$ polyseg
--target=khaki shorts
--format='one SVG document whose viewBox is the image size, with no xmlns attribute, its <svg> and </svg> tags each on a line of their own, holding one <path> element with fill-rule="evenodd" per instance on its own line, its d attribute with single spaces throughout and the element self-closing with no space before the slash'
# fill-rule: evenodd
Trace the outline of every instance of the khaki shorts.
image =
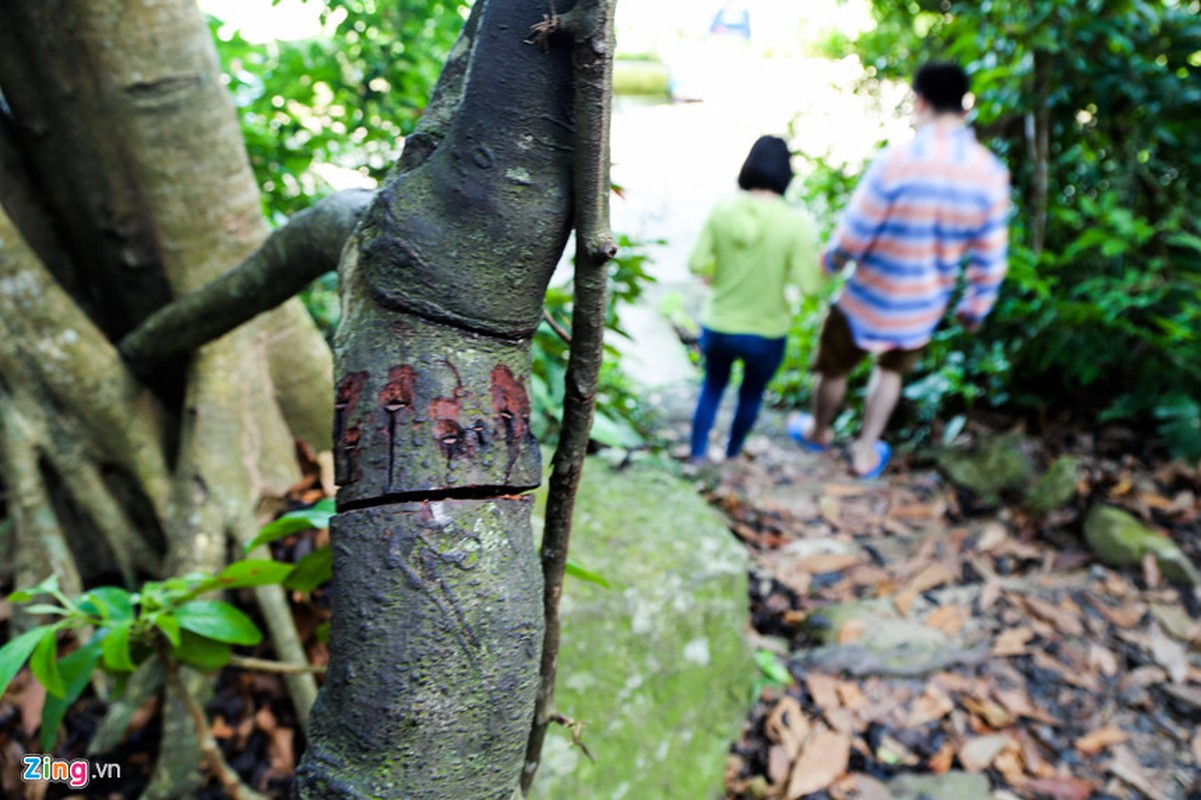
<svg viewBox="0 0 1201 800">
<path fill-rule="evenodd" d="M 813 362 L 812 371 L 832 377 L 841 377 L 850 373 L 858 363 L 871 354 L 855 343 L 847 318 L 837 305 L 831 305 L 822 326 L 817 350 Z M 919 359 L 923 349 L 894 349 L 875 354 L 875 364 L 882 369 L 903 374 L 912 371 Z"/>
</svg>

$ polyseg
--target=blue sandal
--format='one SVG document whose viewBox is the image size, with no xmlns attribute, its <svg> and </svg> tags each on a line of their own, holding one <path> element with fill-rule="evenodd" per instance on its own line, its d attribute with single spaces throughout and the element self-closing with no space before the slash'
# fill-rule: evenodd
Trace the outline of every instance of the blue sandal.
<svg viewBox="0 0 1201 800">
<path fill-rule="evenodd" d="M 802 412 L 797 412 L 789 417 L 786 428 L 789 437 L 807 451 L 813 453 L 824 453 L 830 449 L 830 445 L 824 445 L 805 436 L 804 430 L 813 420 L 812 415 Z"/>
<path fill-rule="evenodd" d="M 871 470 L 865 473 L 855 475 L 861 480 L 869 480 L 877 478 L 883 473 L 889 462 L 891 455 L 891 449 L 889 445 L 882 441 L 876 441 L 874 448 L 879 458 L 877 465 Z"/>
</svg>

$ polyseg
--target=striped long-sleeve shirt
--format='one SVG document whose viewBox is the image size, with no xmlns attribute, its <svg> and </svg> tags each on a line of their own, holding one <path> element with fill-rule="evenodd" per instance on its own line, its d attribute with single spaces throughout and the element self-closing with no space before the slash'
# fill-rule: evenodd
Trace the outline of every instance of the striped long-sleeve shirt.
<svg viewBox="0 0 1201 800">
<path fill-rule="evenodd" d="M 926 344 L 945 311 L 965 260 L 967 268 L 967 287 L 957 311 L 972 320 L 981 321 L 992 308 L 1007 267 L 1009 173 L 998 159 L 977 142 L 972 131 L 957 121 L 933 123 L 920 129 L 912 141 L 889 149 L 875 160 L 862 178 L 822 259 L 827 272 L 838 272 L 849 260 L 857 263 L 837 302 L 848 319 L 856 344 L 866 350 L 914 349 Z"/>
</svg>

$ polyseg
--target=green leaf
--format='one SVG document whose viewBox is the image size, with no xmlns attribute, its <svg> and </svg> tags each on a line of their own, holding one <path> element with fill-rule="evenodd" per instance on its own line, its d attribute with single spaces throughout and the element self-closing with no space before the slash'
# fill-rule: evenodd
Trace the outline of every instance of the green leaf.
<svg viewBox="0 0 1201 800">
<path fill-rule="evenodd" d="M 330 639 L 330 622 L 327 621 L 320 624 L 317 628 L 315 632 L 316 639 L 321 643 L 328 644 Z"/>
<path fill-rule="evenodd" d="M 38 584 L 27 589 L 14 591 L 7 598 L 8 602 L 13 603 L 25 603 L 30 601 L 41 594 L 51 594 L 59 589 L 59 583 L 57 575 L 52 574 Z"/>
<path fill-rule="evenodd" d="M 66 688 L 59 668 L 57 656 L 57 637 L 58 629 L 55 627 L 44 632 L 33 651 L 30 660 L 30 668 L 35 677 L 46 689 L 48 693 L 56 697 L 64 697 L 66 693 Z"/>
<path fill-rule="evenodd" d="M 326 528 L 335 513 L 333 498 L 325 498 L 311 507 L 287 513 L 263 527 L 258 535 L 252 541 L 245 545 L 245 551 L 249 552 L 257 547 L 283 538 L 294 533 L 312 528 Z"/>
<path fill-rule="evenodd" d="M 780 662 L 776 655 L 766 650 L 758 650 L 755 655 L 755 660 L 757 665 L 765 678 L 772 683 L 780 685 L 787 685 L 791 683 L 792 677 L 786 665 Z"/>
<path fill-rule="evenodd" d="M 566 563 L 566 574 L 570 575 L 576 578 L 599 585 L 605 588 L 610 588 L 610 584 L 604 577 L 597 573 L 584 568 L 569 559 Z"/>
<path fill-rule="evenodd" d="M 180 645 L 172 649 L 172 655 L 178 661 L 205 671 L 211 671 L 219 669 L 229 662 L 232 655 L 231 645 L 195 634 L 185 630 L 181 635 Z"/>
<path fill-rule="evenodd" d="M 101 653 L 101 642 L 94 639 L 87 644 L 79 648 L 62 659 L 58 665 L 65 684 L 65 692 L 63 697 L 47 696 L 42 711 L 40 737 L 42 750 L 47 753 L 53 749 L 61 723 L 68 709 L 81 695 L 89 683 Z"/>
<path fill-rule="evenodd" d="M 50 614 L 64 616 L 71 614 L 71 610 L 58 605 L 42 603 L 38 603 L 25 606 L 23 610 L 28 613 L 35 615 Z"/>
<path fill-rule="evenodd" d="M 286 588 L 294 590 L 308 592 L 329 581 L 332 576 L 333 553 L 331 547 L 327 546 L 317 549 L 307 554 L 297 563 L 284 584 Z"/>
<path fill-rule="evenodd" d="M 116 624 L 103 639 L 103 653 L 104 663 L 107 668 L 115 672 L 132 672 L 136 667 L 131 657 L 130 650 L 130 640 L 131 620 Z"/>
<path fill-rule="evenodd" d="M 194 600 L 177 608 L 174 614 L 181 628 L 216 641 L 247 645 L 255 645 L 261 641 L 262 635 L 253 621 L 244 613 L 228 603 L 211 600 Z"/>
<path fill-rule="evenodd" d="M 259 559 L 255 560 L 244 560 L 232 563 L 217 575 L 215 581 L 222 588 L 228 589 L 258 586 L 281 583 L 293 570 L 293 565 L 270 560 Z"/>
<path fill-rule="evenodd" d="M 81 596 L 79 606 L 81 610 L 107 620 L 120 621 L 132 619 L 134 615 L 132 596 L 128 591 L 118 587 L 105 586 L 93 589 Z"/>
<path fill-rule="evenodd" d="M 640 446 L 644 443 L 642 439 L 625 420 L 616 420 L 601 411 L 596 411 L 589 436 L 595 441 L 605 446 L 617 448 L 635 448 Z"/>
<path fill-rule="evenodd" d="M 156 616 L 154 620 L 154 624 L 164 635 L 169 640 L 173 647 L 179 647 L 181 642 L 181 629 L 178 620 L 169 613 L 165 612 Z"/>
<path fill-rule="evenodd" d="M 0 650 L 0 697 L 4 694 L 12 680 L 20 670 L 36 647 L 45 633 L 51 630 L 57 631 L 60 624 L 37 626 L 6 643 Z"/>
</svg>

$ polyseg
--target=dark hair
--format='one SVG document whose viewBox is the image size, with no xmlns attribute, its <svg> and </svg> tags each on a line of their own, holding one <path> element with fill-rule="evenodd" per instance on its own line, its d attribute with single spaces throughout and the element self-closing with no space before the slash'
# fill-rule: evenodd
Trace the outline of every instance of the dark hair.
<svg viewBox="0 0 1201 800">
<path fill-rule="evenodd" d="M 913 88 L 916 93 L 925 99 L 936 112 L 963 112 L 963 96 L 968 92 L 969 84 L 967 75 L 958 65 L 948 62 L 930 61 L 919 68 L 913 82 Z"/>
<path fill-rule="evenodd" d="M 783 195 L 792 179 L 791 154 L 783 139 L 773 136 L 762 136 L 754 143 L 740 171 L 738 178 L 738 186 L 744 190 L 765 189 Z"/>
</svg>

